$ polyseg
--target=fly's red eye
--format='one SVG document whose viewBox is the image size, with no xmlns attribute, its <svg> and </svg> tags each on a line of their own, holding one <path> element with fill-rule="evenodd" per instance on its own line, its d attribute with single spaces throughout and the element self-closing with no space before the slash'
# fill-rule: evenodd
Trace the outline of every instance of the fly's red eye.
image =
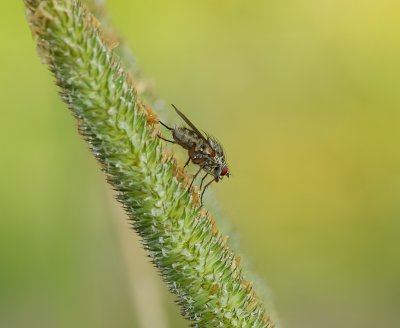
<svg viewBox="0 0 400 328">
<path fill-rule="evenodd" d="M 223 176 L 227 175 L 229 171 L 227 166 L 224 166 L 221 172 L 221 176 Z"/>
</svg>

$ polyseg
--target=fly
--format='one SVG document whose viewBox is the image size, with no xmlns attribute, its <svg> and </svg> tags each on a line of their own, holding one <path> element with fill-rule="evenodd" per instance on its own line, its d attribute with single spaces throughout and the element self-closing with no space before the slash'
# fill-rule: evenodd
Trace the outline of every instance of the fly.
<svg viewBox="0 0 400 328">
<path fill-rule="evenodd" d="M 226 161 L 226 156 L 220 143 L 215 139 L 207 134 L 205 135 L 199 131 L 195 125 L 177 108 L 172 104 L 173 107 L 178 114 L 188 126 L 188 127 L 183 126 L 183 125 L 172 128 L 160 121 L 163 126 L 172 132 L 173 141 L 164 138 L 160 136 L 159 137 L 164 140 L 171 143 L 178 144 L 188 151 L 189 158 L 188 159 L 184 166 L 185 167 L 191 162 L 199 166 L 199 170 L 195 174 L 188 189 L 189 191 L 194 181 L 201 171 L 205 171 L 205 174 L 201 181 L 200 191 L 207 176 L 210 175 L 214 178 L 206 184 L 201 195 L 201 204 L 203 204 L 203 196 L 206 189 L 213 181 L 218 182 L 225 176 L 229 177 L 230 173 Z"/>
</svg>

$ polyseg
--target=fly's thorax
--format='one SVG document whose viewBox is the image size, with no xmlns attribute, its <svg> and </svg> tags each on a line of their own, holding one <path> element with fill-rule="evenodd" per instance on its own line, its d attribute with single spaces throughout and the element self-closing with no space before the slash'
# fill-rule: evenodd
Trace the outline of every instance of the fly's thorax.
<svg viewBox="0 0 400 328">
<path fill-rule="evenodd" d="M 226 162 L 225 157 L 220 155 L 221 154 L 216 153 L 213 157 L 208 156 L 206 160 L 204 161 L 203 168 L 206 172 L 215 177 L 217 181 L 222 178 L 223 174 L 224 167 L 226 166 Z"/>
<path fill-rule="evenodd" d="M 205 164 L 204 169 L 205 171 L 214 176 L 217 181 L 223 177 L 227 172 L 226 159 L 225 154 L 221 145 L 217 140 L 213 138 L 208 136 L 208 142 L 214 151 L 214 156 L 210 157 L 209 158 Z"/>
<path fill-rule="evenodd" d="M 221 179 L 222 177 L 222 171 L 225 166 L 225 164 L 215 163 L 217 162 L 212 161 L 208 161 L 202 166 L 203 170 L 213 176 L 217 181 Z"/>
<path fill-rule="evenodd" d="M 225 155 L 223 149 L 221 145 L 218 141 L 211 137 L 208 137 L 208 142 L 212 148 L 215 152 L 216 161 L 217 161 L 220 163 L 224 163 L 225 161 Z"/>
</svg>

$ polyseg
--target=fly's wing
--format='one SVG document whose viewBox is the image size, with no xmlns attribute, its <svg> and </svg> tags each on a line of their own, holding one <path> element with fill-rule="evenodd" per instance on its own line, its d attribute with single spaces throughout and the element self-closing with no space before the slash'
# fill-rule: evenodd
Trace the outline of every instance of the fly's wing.
<svg viewBox="0 0 400 328">
<path fill-rule="evenodd" d="M 215 156 L 215 151 L 214 149 L 209 142 L 204 136 L 195 126 L 180 110 L 178 110 L 176 106 L 172 104 L 171 104 L 178 114 L 189 126 L 205 143 L 209 146 L 212 153 L 211 152 L 211 156 Z"/>
</svg>

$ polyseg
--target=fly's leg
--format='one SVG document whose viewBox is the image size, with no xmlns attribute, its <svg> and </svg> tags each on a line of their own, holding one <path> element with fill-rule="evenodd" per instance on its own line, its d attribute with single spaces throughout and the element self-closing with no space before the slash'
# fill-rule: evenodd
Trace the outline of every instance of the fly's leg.
<svg viewBox="0 0 400 328">
<path fill-rule="evenodd" d="M 205 191 L 207 188 L 212 182 L 213 182 L 218 180 L 214 179 L 210 181 L 210 182 L 206 184 L 201 195 L 200 201 L 201 199 L 201 205 L 203 205 L 203 198 Z"/>
<path fill-rule="evenodd" d="M 175 144 L 176 142 L 165 138 L 161 136 L 161 134 L 156 135 L 159 136 L 157 137 L 167 142 Z"/>
<path fill-rule="evenodd" d="M 190 155 L 187 161 L 184 166 L 184 169 L 190 162 L 191 158 Z"/>
<path fill-rule="evenodd" d="M 171 131 L 175 130 L 172 128 L 171 128 L 161 121 L 158 122 L 161 124 L 166 128 Z"/>
<path fill-rule="evenodd" d="M 194 176 L 192 180 L 188 189 L 188 193 L 189 192 L 192 186 L 194 181 L 202 169 L 202 168 L 201 166 Z"/>
<path fill-rule="evenodd" d="M 194 154 L 196 146 L 195 144 L 192 144 L 188 151 L 189 158 L 188 159 L 184 166 L 184 169 L 190 162 L 190 160 L 193 160 L 194 156 Z"/>
<path fill-rule="evenodd" d="M 161 139 L 167 142 L 169 142 L 174 144 L 177 142 L 173 141 L 172 141 L 163 137 L 162 137 L 160 133 L 158 133 L 157 136 Z M 175 130 L 171 128 L 161 121 L 158 122 L 163 125 L 166 128 L 171 131 Z"/>
<path fill-rule="evenodd" d="M 204 182 L 204 181 L 208 175 L 207 171 L 206 173 L 202 179 L 201 182 L 200 187 L 200 191 L 202 187 L 202 186 Z"/>
</svg>

